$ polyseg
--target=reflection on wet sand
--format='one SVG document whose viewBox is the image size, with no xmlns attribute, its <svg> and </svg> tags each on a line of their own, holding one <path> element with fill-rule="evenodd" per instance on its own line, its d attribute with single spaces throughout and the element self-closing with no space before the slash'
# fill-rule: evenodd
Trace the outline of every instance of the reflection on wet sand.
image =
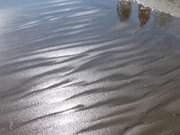
<svg viewBox="0 0 180 135">
<path fill-rule="evenodd" d="M 11 19 L 11 15 L 3 14 L 3 31 L 0 31 L 0 135 L 173 135 L 179 135 L 180 115 L 180 64 L 179 60 L 180 56 L 180 19 L 157 11 L 153 11 L 148 8 L 138 4 L 134 1 L 98 0 L 26 0 L 30 2 L 22 5 L 17 0 L 5 1 L 7 8 L 4 7 L 4 11 L 12 11 L 16 14 Z M 11 4 L 12 1 L 18 4 Z M 4 4 L 0 1 L 1 6 Z"/>
<path fill-rule="evenodd" d="M 136 8 L 135 3 L 133 1 L 127 0 L 122 0 L 118 2 L 117 7 L 118 14 L 120 18 L 120 20 L 121 22 L 129 20 L 129 19 L 133 13 L 132 14 L 133 10 L 132 8 Z M 144 7 L 144 6 L 139 4 L 138 7 L 138 17 L 140 25 L 141 26 L 145 25 L 149 20 L 151 15 L 151 9 L 148 7 Z"/>
<path fill-rule="evenodd" d="M 139 15 L 140 26 L 142 26 L 146 24 L 149 20 L 151 15 L 151 9 L 147 7 L 142 6 L 144 5 L 139 5 L 139 9 L 138 7 L 139 11 L 138 9 Z"/>
<path fill-rule="evenodd" d="M 150 20 L 152 15 L 151 14 L 152 11 L 151 10 L 149 7 L 146 7 L 142 5 L 135 2 L 136 1 L 126 0 L 122 0 L 118 1 L 117 7 L 117 11 L 121 22 L 127 21 L 126 22 L 131 18 L 133 18 L 135 14 L 132 12 L 138 12 L 138 16 L 135 16 L 138 18 L 139 22 L 139 26 L 141 26 L 141 27 L 147 24 Z M 160 26 L 162 26 L 168 23 L 168 21 L 170 21 L 171 16 L 168 14 L 166 14 L 161 12 L 156 16 L 156 21 L 154 22 Z"/>
<path fill-rule="evenodd" d="M 132 8 L 131 1 L 123 0 L 119 2 L 117 6 L 118 13 L 121 21 L 127 21 L 130 17 L 131 16 Z"/>
</svg>

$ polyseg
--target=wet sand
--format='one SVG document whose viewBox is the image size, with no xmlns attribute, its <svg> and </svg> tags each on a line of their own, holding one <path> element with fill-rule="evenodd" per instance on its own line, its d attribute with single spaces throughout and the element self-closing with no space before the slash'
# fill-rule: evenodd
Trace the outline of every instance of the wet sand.
<svg viewBox="0 0 180 135">
<path fill-rule="evenodd" d="M 145 5 L 146 6 L 148 6 L 152 8 L 163 12 L 168 13 L 174 16 L 179 17 L 180 17 L 180 1 L 178 0 L 157 0 L 159 1 L 155 0 L 137 0 L 138 2 Z"/>
<path fill-rule="evenodd" d="M 180 18 L 139 5 L 135 2 L 119 2 L 115 0 L 37 0 L 18 1 L 13 0 L 9 1 L 0 2 L 0 93 L 0 135 L 180 135 L 180 82 Z"/>
</svg>

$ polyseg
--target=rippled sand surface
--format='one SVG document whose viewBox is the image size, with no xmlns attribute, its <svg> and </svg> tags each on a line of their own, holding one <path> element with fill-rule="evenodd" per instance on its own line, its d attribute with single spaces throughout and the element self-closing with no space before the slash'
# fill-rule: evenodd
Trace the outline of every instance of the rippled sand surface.
<svg viewBox="0 0 180 135">
<path fill-rule="evenodd" d="M 0 3 L 0 135 L 180 135 L 180 36 L 180 19 L 164 13 L 156 11 L 133 2 L 109 0 L 9 0 Z"/>
</svg>

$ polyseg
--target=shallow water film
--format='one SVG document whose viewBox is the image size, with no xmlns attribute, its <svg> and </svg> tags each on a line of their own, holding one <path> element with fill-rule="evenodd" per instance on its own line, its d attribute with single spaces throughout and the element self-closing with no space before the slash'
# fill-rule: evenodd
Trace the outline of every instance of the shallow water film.
<svg viewBox="0 0 180 135">
<path fill-rule="evenodd" d="M 137 3 L 136 1 L 114 0 L 5 0 L 0 2 L 0 135 L 180 135 L 180 29 L 180 18 L 174 16 Z"/>
</svg>

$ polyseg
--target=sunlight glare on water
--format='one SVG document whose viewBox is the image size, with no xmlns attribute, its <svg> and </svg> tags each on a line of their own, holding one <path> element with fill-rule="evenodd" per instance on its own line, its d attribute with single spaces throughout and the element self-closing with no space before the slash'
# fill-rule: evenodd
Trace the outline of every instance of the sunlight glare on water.
<svg viewBox="0 0 180 135">
<path fill-rule="evenodd" d="M 155 8 L 151 5 L 139 3 L 134 0 L 40 0 L 7 0 L 0 3 L 0 114 L 0 135 L 179 135 L 180 116 L 180 82 L 180 62 L 178 62 L 180 57 L 180 18 L 172 12 L 167 12 L 161 9 L 161 7 Z"/>
</svg>

